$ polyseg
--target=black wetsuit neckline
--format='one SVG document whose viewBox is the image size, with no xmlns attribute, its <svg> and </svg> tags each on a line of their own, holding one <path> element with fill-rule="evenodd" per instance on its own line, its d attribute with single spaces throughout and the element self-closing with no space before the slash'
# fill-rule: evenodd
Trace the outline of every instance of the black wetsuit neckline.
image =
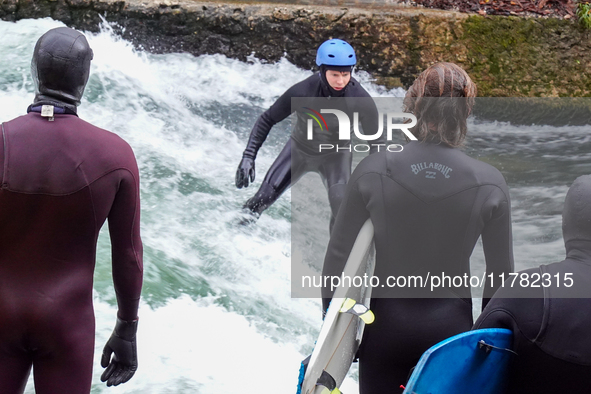
<svg viewBox="0 0 591 394">
<path fill-rule="evenodd" d="M 43 105 L 49 105 L 54 106 L 54 113 L 59 113 L 77 115 L 77 104 L 52 96 L 44 94 L 37 94 L 34 99 L 33 103 L 28 107 L 27 112 L 40 112 Z M 59 108 L 65 112 L 57 112 L 56 109 Z"/>
<path fill-rule="evenodd" d="M 54 108 L 54 113 L 57 114 L 64 114 L 77 115 L 76 111 L 75 111 L 70 108 L 66 106 L 62 106 L 56 105 L 52 103 L 51 104 L 47 104 L 40 102 L 32 104 L 27 108 L 27 113 L 33 112 L 40 113 L 42 112 L 42 106 L 45 105 L 52 105 Z"/>
</svg>

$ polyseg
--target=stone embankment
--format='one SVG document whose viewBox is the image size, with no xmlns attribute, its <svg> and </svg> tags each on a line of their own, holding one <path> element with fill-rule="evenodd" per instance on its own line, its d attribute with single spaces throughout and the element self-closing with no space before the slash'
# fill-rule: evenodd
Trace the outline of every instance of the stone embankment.
<svg viewBox="0 0 591 394">
<path fill-rule="evenodd" d="M 181 0 L 0 0 L 0 18 L 11 21 L 27 18 L 51 17 L 75 28 L 93 31 L 98 30 L 102 19 L 115 23 L 115 30 L 136 45 L 157 53 L 185 51 L 196 55 L 217 53 L 244 60 L 251 55 L 273 62 L 284 56 L 296 65 L 309 69 L 313 65 L 317 46 L 326 39 L 338 37 L 348 41 L 359 51 L 359 68 L 368 71 L 381 83 L 389 87 L 400 86 L 407 87 L 422 70 L 437 61 L 452 61 L 464 67 L 478 84 L 480 96 L 512 97 L 559 96 L 591 96 L 591 34 L 571 19 L 486 16 L 427 9 L 382 1 L 350 1 L 346 4 L 336 1 L 337 6 L 248 2 L 242 3 L 232 1 L 221 3 Z M 332 4 L 330 0 L 322 4 Z"/>
</svg>

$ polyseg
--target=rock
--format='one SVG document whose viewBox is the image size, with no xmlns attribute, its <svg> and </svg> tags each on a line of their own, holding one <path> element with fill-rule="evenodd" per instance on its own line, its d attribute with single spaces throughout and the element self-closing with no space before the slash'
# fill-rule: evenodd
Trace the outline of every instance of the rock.
<svg viewBox="0 0 591 394">
<path fill-rule="evenodd" d="M 283 21 L 287 21 L 295 19 L 295 16 L 291 13 L 285 8 L 276 8 L 272 14 L 275 19 Z"/>
</svg>

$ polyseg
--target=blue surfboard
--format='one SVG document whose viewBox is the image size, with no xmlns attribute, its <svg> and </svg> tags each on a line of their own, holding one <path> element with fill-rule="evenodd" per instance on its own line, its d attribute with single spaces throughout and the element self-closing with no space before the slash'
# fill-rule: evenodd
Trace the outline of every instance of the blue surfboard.
<svg viewBox="0 0 591 394">
<path fill-rule="evenodd" d="M 481 329 L 460 334 L 445 340 L 428 349 L 422 356 L 414 370 L 407 384 L 403 394 L 501 394 L 504 389 L 510 360 L 514 353 L 511 349 L 512 343 L 512 332 L 507 329 Z"/>
</svg>

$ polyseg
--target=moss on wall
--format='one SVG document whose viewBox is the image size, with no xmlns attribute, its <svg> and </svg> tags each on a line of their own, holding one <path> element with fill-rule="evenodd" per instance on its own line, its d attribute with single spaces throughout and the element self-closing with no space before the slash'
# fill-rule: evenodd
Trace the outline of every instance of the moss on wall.
<svg viewBox="0 0 591 394">
<path fill-rule="evenodd" d="M 464 65 L 478 83 L 481 96 L 591 96 L 591 82 L 590 39 L 589 32 L 582 29 L 573 22 L 559 19 L 531 19 L 512 17 L 491 17 L 471 16 L 463 22 L 463 40 L 466 46 L 468 59 Z"/>
</svg>

